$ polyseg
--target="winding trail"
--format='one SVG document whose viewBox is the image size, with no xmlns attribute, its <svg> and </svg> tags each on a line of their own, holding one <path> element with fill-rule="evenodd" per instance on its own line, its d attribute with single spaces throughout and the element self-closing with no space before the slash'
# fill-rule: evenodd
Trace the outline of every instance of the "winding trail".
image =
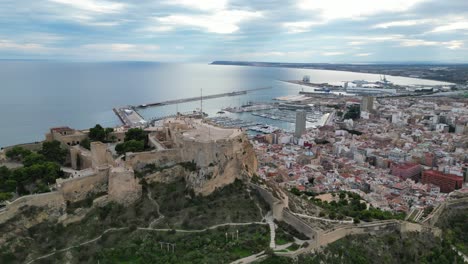
<svg viewBox="0 0 468 264">
<path fill-rule="evenodd" d="M 245 223 L 227 223 L 219 224 L 200 230 L 194 230 L 172 229 L 158 229 L 147 227 L 138 227 L 137 230 L 154 231 L 168 231 L 175 230 L 176 232 L 187 233 L 198 233 L 224 226 L 242 226 L 255 224 L 260 225 L 268 225 L 264 222 L 247 222 Z M 110 228 L 106 230 L 100 235 L 97 237 L 79 244 L 62 249 L 58 250 L 55 250 L 51 253 L 38 257 L 26 263 L 30 264 L 38 260 L 43 259 L 49 257 L 58 253 L 65 252 L 71 249 L 86 245 L 95 242 L 100 239 L 101 239 L 103 235 L 109 232 L 114 231 L 119 231 L 124 230 L 129 228 L 127 227 L 123 227 L 119 228 Z"/>
<path fill-rule="evenodd" d="M 194 230 L 174 229 L 161 229 L 151 228 L 141 227 L 137 228 L 138 230 L 155 231 L 169 231 L 173 230 L 177 232 L 186 233 L 196 233 L 205 232 L 209 230 L 215 229 L 219 227 L 228 226 L 242 226 L 255 224 L 258 225 L 267 225 L 267 223 L 263 222 L 247 222 L 243 223 L 226 223 L 214 225 L 204 229 Z"/>
<path fill-rule="evenodd" d="M 148 188 L 147 196 L 150 201 L 156 206 L 159 217 L 151 222 L 147 227 L 137 227 L 137 230 L 152 231 L 160 232 L 169 231 L 175 230 L 176 232 L 187 233 L 198 233 L 203 232 L 225 226 L 235 226 L 258 225 L 269 225 L 270 229 L 270 248 L 274 249 L 276 247 L 275 240 L 275 226 L 271 212 L 268 212 L 264 218 L 267 222 L 254 222 L 234 223 L 232 222 L 219 224 L 208 227 L 204 229 L 196 230 L 172 229 L 160 229 L 152 228 L 157 222 L 161 220 L 165 217 L 160 211 L 160 207 L 156 200 L 152 196 L 151 190 Z M 62 249 L 53 251 L 45 255 L 36 258 L 26 263 L 30 264 L 36 261 L 47 258 L 56 254 L 59 253 L 65 252 L 71 249 L 83 246 L 97 241 L 103 237 L 107 233 L 114 231 L 119 231 L 124 230 L 129 228 L 129 226 L 118 228 L 110 228 L 102 232 L 99 236 L 76 245 L 72 246 Z M 255 260 L 259 260 L 259 257 L 264 253 L 263 251 L 258 254 L 245 258 L 248 259 L 253 259 L 250 261 L 245 263 L 249 263 Z M 258 207 L 263 217 L 263 214 L 260 206 L 257 204 Z M 245 262 L 236 262 L 237 263 L 243 263 Z"/>
<path fill-rule="evenodd" d="M 74 246 L 70 246 L 70 247 L 58 250 L 54 250 L 54 251 L 48 254 L 34 259 L 26 263 L 29 264 L 35 262 L 35 261 L 49 257 L 58 253 L 65 252 L 71 249 L 83 246 L 94 242 L 102 238 L 103 235 L 112 231 L 120 231 L 126 229 L 128 229 L 128 227 L 124 227 L 120 228 L 111 228 L 106 230 L 99 236 L 93 239 L 86 241 Z"/>
<path fill-rule="evenodd" d="M 154 225 L 165 217 L 160 211 L 160 207 L 156 200 L 154 200 L 153 196 L 152 198 L 152 194 L 150 188 L 147 188 L 148 191 L 147 194 L 148 199 L 153 202 L 153 203 L 156 207 L 157 211 L 157 213 L 159 217 L 151 222 L 148 227 L 148 228 L 152 228 Z"/>
</svg>

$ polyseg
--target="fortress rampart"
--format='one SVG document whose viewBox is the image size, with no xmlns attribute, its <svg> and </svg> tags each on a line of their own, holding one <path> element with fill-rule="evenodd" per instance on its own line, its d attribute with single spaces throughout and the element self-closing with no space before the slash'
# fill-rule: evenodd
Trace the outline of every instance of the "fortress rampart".
<svg viewBox="0 0 468 264">
<path fill-rule="evenodd" d="M 86 199 L 89 195 L 107 192 L 108 184 L 109 168 L 104 168 L 102 169 L 97 169 L 91 174 L 87 176 L 78 177 L 78 178 L 67 179 L 58 183 L 58 188 L 59 192 L 63 195 L 64 200 L 68 202 L 75 202 L 80 201 Z"/>
<path fill-rule="evenodd" d="M 0 214 L 0 224 L 2 224 L 8 220 L 14 217 L 22 207 L 27 206 L 31 206 L 47 208 L 49 212 L 61 213 L 65 211 L 66 205 L 64 198 L 60 192 L 50 192 L 48 193 L 38 194 L 25 196 L 21 197 L 10 203 L 6 207 Z"/>
</svg>

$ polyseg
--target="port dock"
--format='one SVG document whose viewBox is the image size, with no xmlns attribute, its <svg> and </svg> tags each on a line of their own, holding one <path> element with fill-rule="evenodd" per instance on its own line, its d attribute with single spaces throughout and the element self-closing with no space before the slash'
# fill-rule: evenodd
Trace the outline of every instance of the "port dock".
<svg viewBox="0 0 468 264">
<path fill-rule="evenodd" d="M 183 103 L 195 101 L 211 99 L 231 96 L 235 96 L 247 94 L 247 93 L 266 89 L 270 89 L 273 87 L 262 87 L 253 89 L 216 94 L 211 95 L 194 97 L 179 99 L 169 100 L 160 102 L 144 104 L 135 106 L 131 106 L 131 105 L 123 107 L 115 108 L 113 110 L 123 124 L 124 125 L 130 127 L 140 127 L 147 126 L 148 122 L 139 114 L 137 110 L 140 109 L 151 107 L 163 106 L 167 105 Z M 177 115 L 172 115 L 164 117 L 154 118 L 149 122 L 153 123 L 164 118 L 171 117 Z"/>
<path fill-rule="evenodd" d="M 258 88 L 246 90 L 230 92 L 204 96 L 200 96 L 187 98 L 170 100 L 160 102 L 144 104 L 131 107 L 135 110 L 143 108 L 152 107 L 163 106 L 167 105 L 183 103 L 195 101 L 205 100 L 218 98 L 231 96 L 235 96 L 247 94 L 247 93 L 261 90 L 270 89 L 272 88 L 270 87 L 261 87 L 263 88 Z"/>
<path fill-rule="evenodd" d="M 133 110 L 131 106 L 126 106 L 128 107 L 114 108 L 113 110 L 114 112 L 125 126 L 133 127 L 137 127 L 146 126 L 147 122 L 139 113 L 134 110 Z"/>
</svg>

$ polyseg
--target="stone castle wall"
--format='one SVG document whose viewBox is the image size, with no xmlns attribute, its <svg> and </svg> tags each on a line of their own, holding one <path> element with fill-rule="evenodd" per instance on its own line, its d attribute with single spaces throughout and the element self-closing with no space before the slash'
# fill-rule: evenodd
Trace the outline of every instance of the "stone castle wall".
<svg viewBox="0 0 468 264">
<path fill-rule="evenodd" d="M 121 167 L 115 167 L 110 170 L 109 174 L 108 195 L 109 199 L 126 205 L 131 204 L 140 198 L 142 193 L 142 186 L 143 185 L 139 184 L 139 179 L 135 177 L 133 170 Z"/>
<path fill-rule="evenodd" d="M 115 162 L 114 161 L 110 152 L 107 148 L 107 144 L 100 142 L 91 142 L 91 153 L 92 167 L 95 168 L 111 165 Z"/>
<path fill-rule="evenodd" d="M 283 221 L 294 227 L 296 230 L 304 234 L 308 237 L 313 240 L 316 240 L 318 235 L 317 231 L 316 231 L 312 228 L 303 220 L 289 212 L 289 210 L 283 210 Z"/>
<path fill-rule="evenodd" d="M 46 207 L 51 214 L 55 213 L 59 214 L 65 211 L 66 205 L 64 198 L 60 192 L 50 192 L 41 194 L 31 195 L 21 197 L 10 203 L 0 213 L 0 224 L 2 224 L 8 220 L 14 217 L 22 207 L 27 206 Z"/>
<path fill-rule="evenodd" d="M 147 164 L 154 164 L 157 166 L 163 166 L 169 164 L 173 164 L 178 163 L 182 161 L 179 154 L 179 150 L 175 149 L 169 149 L 171 150 L 154 151 L 134 153 L 127 153 L 125 162 L 128 167 L 135 169 L 139 169 L 143 168 Z"/>
<path fill-rule="evenodd" d="M 59 191 L 63 196 L 65 201 L 70 202 L 75 202 L 86 199 L 90 195 L 100 193 L 107 192 L 108 181 L 109 169 L 99 169 L 95 173 L 88 176 L 84 176 L 77 178 L 68 179 L 60 183 L 60 186 L 58 187 Z"/>
<path fill-rule="evenodd" d="M 87 169 L 92 167 L 92 161 L 91 152 L 88 150 L 78 145 L 70 148 L 70 155 L 71 167 L 76 170 L 80 170 Z"/>
</svg>

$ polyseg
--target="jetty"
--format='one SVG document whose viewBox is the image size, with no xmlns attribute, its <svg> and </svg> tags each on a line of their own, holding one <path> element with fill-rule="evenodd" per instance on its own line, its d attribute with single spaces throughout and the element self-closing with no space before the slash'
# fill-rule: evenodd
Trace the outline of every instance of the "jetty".
<svg viewBox="0 0 468 264">
<path fill-rule="evenodd" d="M 144 104 L 135 106 L 129 105 L 124 107 L 114 108 L 113 110 L 123 124 L 124 125 L 130 127 L 143 127 L 160 120 L 170 117 L 174 117 L 179 114 L 170 115 L 162 117 L 151 118 L 149 122 L 142 117 L 138 112 L 139 109 L 145 109 L 143 108 L 162 106 L 174 104 L 184 103 L 188 102 L 218 98 L 230 96 L 236 96 L 241 95 L 260 90 L 270 89 L 273 87 L 263 87 L 259 88 L 231 92 L 216 94 L 204 96 L 202 95 L 195 97 L 184 98 L 180 99 L 168 100 L 160 102 Z"/>
<path fill-rule="evenodd" d="M 178 99 L 162 101 L 163 102 L 158 102 L 138 105 L 131 108 L 136 109 L 134 110 L 138 109 L 150 107 L 164 106 L 167 105 L 183 103 L 203 100 L 212 99 L 231 96 L 235 96 L 247 94 L 247 93 L 261 90 L 270 89 L 273 87 L 262 87 L 260 88 L 250 89 L 246 90 L 223 93 L 204 96 L 203 95 L 194 97 Z"/>
</svg>

